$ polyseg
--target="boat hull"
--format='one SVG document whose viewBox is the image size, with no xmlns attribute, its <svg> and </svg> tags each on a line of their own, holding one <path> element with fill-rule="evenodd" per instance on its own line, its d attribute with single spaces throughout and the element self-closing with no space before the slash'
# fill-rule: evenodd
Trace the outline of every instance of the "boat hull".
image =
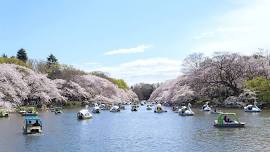
<svg viewBox="0 0 270 152">
<path fill-rule="evenodd" d="M 37 113 L 23 113 L 22 116 L 37 116 L 39 114 Z"/>
<path fill-rule="evenodd" d="M 194 114 L 188 113 L 179 113 L 180 116 L 194 116 Z"/>
<path fill-rule="evenodd" d="M 243 110 L 246 112 L 251 112 L 249 113 L 255 112 L 253 113 L 260 112 L 261 112 L 261 110 Z"/>
<path fill-rule="evenodd" d="M 158 113 L 168 112 L 165 110 L 156 110 L 153 112 Z"/>
<path fill-rule="evenodd" d="M 238 124 L 214 124 L 214 127 L 221 128 L 241 128 L 245 127 L 245 123 L 240 123 Z"/>
<path fill-rule="evenodd" d="M 7 113 L 0 115 L 0 117 L 8 117 L 10 115 Z"/>
<path fill-rule="evenodd" d="M 93 117 L 91 116 L 77 116 L 78 119 L 81 120 L 91 119 Z"/>
<path fill-rule="evenodd" d="M 55 114 L 62 114 L 64 112 L 60 111 L 55 111 Z"/>
<path fill-rule="evenodd" d="M 91 112 L 96 113 L 97 113 L 97 114 L 101 112 L 99 110 L 95 110 Z"/>
<path fill-rule="evenodd" d="M 203 111 L 204 111 L 208 112 L 212 110 L 210 109 L 203 109 Z"/>
<path fill-rule="evenodd" d="M 38 134 L 42 133 L 42 127 L 40 126 L 35 126 L 31 127 L 25 127 L 23 128 L 24 134 Z"/>
<path fill-rule="evenodd" d="M 218 112 L 212 111 L 209 113 L 214 114 L 221 114 L 223 112 Z"/>
</svg>

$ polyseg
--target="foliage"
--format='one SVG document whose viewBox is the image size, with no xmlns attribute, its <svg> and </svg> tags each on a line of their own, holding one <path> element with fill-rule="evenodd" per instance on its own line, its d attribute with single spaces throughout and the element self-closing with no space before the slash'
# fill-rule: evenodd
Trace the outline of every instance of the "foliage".
<svg viewBox="0 0 270 152">
<path fill-rule="evenodd" d="M 108 74 L 105 73 L 100 71 L 94 71 L 92 72 L 91 73 L 91 74 L 102 78 L 106 79 L 110 81 L 116 85 L 118 86 L 118 88 L 124 89 L 128 89 L 128 86 L 126 82 L 122 79 L 117 79 L 109 77 Z"/>
<path fill-rule="evenodd" d="M 50 54 L 47 59 L 47 65 L 49 66 L 53 64 L 58 64 L 58 61 L 56 57 L 52 54 Z"/>
<path fill-rule="evenodd" d="M 70 80 L 75 77 L 73 76 L 82 75 L 86 75 L 87 73 L 81 70 L 77 69 L 72 66 L 63 64 L 50 64 L 50 68 L 48 65 L 48 62 L 40 60 L 34 60 L 30 59 L 28 62 L 28 63 L 32 70 L 39 73 L 48 74 L 48 77 L 52 79 L 59 79 Z"/>
<path fill-rule="evenodd" d="M 111 82 L 105 79 L 91 75 L 76 75 L 70 80 L 66 80 L 60 79 L 52 80 L 47 78 L 46 75 L 35 72 L 28 68 L 23 67 L 12 64 L 0 64 L 0 101 L 8 102 L 17 105 L 31 105 L 54 104 L 62 104 L 67 102 L 65 101 L 87 101 L 91 100 L 96 101 L 96 99 L 105 99 L 111 103 L 116 102 L 129 102 L 137 99 L 136 95 L 132 91 L 120 89 L 115 85 Z"/>
<path fill-rule="evenodd" d="M 27 63 L 32 70 L 38 73 L 47 74 L 47 65 L 46 61 L 41 60 L 29 59 Z"/>
<path fill-rule="evenodd" d="M 182 76 L 179 77 L 173 80 L 169 80 L 164 83 L 153 92 L 148 100 L 153 101 L 166 102 L 170 104 L 179 104 L 182 102 L 189 102 L 193 100 L 194 96 L 194 92 L 186 83 L 186 79 L 187 81 L 188 77 Z"/>
<path fill-rule="evenodd" d="M 72 80 L 75 76 L 82 75 L 86 75 L 87 73 L 81 70 L 75 68 L 72 66 L 63 64 L 61 65 L 60 66 L 60 75 L 59 73 L 58 77 L 56 77 L 57 79 Z"/>
<path fill-rule="evenodd" d="M 27 54 L 25 49 L 21 48 L 17 53 L 17 59 L 18 59 L 26 63 L 28 59 Z"/>
<path fill-rule="evenodd" d="M 68 101 L 70 102 L 66 102 L 63 104 L 64 108 L 70 108 L 81 107 L 82 106 L 82 102 L 78 101 Z"/>
<path fill-rule="evenodd" d="M 53 81 L 56 85 L 58 90 L 59 90 L 59 93 L 70 101 L 83 101 L 91 98 L 91 95 L 83 88 L 78 84 L 72 81 L 68 81 L 60 79 L 57 79 Z"/>
<path fill-rule="evenodd" d="M 53 54 L 50 54 L 47 59 L 46 70 L 47 75 L 48 73 L 48 78 L 53 79 L 57 79 L 59 77 L 60 73 L 60 66 L 57 59 L 56 58 Z"/>
<path fill-rule="evenodd" d="M 249 56 L 241 55 L 236 53 L 218 52 L 209 57 L 205 56 L 201 53 L 197 53 L 189 55 L 183 62 L 183 67 L 182 71 L 184 75 L 174 80 L 166 82 L 153 92 L 149 100 L 170 100 L 174 102 L 177 101 L 177 94 L 180 94 L 193 91 L 197 101 L 201 99 L 214 101 L 218 103 L 224 103 L 223 101 L 230 96 L 239 97 L 247 86 L 261 92 L 260 94 L 261 98 L 265 101 L 269 99 L 270 93 L 266 88 L 269 86 L 268 81 L 270 78 L 270 69 L 269 54 L 262 52 L 257 52 L 254 54 Z M 259 87 L 253 85 L 255 84 L 261 86 Z M 258 80 L 255 78 L 260 77 Z M 266 79 L 263 81 L 260 79 Z"/>
<path fill-rule="evenodd" d="M 117 79 L 111 78 L 111 82 L 112 82 L 118 86 L 118 88 L 124 89 L 128 89 L 128 86 L 126 82 L 122 79 Z"/>
<path fill-rule="evenodd" d="M 32 105 L 55 104 L 60 104 L 73 105 L 74 102 L 70 103 L 65 101 L 97 101 L 113 103 L 116 102 L 129 102 L 138 100 L 136 94 L 129 89 L 125 81 L 121 79 L 115 79 L 102 72 L 95 72 L 91 75 L 81 70 L 75 68 L 69 65 L 59 64 L 57 58 L 51 54 L 48 56 L 47 61 L 31 59 L 27 60 L 27 55 L 25 50 L 21 49 L 17 55 L 21 60 L 14 57 L 8 58 L 5 54 L 0 59 L 0 103 L 7 102 L 13 105 Z M 92 75 L 97 75 L 97 77 Z"/>
<path fill-rule="evenodd" d="M 91 74 L 97 76 L 108 80 L 110 78 L 109 75 L 101 71 L 95 71 L 91 72 Z"/>
<path fill-rule="evenodd" d="M 223 99 L 230 96 L 238 96 L 241 92 L 244 86 L 243 84 L 245 80 L 253 79 L 253 78 L 258 76 L 267 77 L 269 72 L 269 62 L 266 57 L 262 56 L 242 56 L 238 54 L 234 53 L 218 52 L 220 53 L 215 53 L 213 57 L 209 58 L 210 57 L 205 57 L 201 61 L 201 57 L 197 57 L 189 58 L 185 59 L 185 61 L 189 61 L 188 63 L 192 62 L 199 63 L 197 67 L 191 67 L 186 74 L 189 78 L 188 83 L 191 88 L 201 96 L 206 97 L 210 99 L 217 98 Z M 194 60 L 194 58 L 198 59 L 200 60 Z"/>
<path fill-rule="evenodd" d="M 1 81 L 0 90 L 0 94 L 2 94 L 1 99 L 5 101 L 9 101 L 18 104 L 39 104 L 46 103 L 54 101 L 61 101 L 65 100 L 58 92 L 58 91 L 54 83 L 53 83 L 47 78 L 43 75 L 42 74 L 38 74 L 27 68 L 11 64 L 0 64 L 0 83 Z"/>
<path fill-rule="evenodd" d="M 263 77 L 257 77 L 257 78 L 250 80 L 245 81 L 245 85 L 247 89 L 249 89 L 254 90 L 257 94 L 260 100 L 266 102 L 270 102 L 270 80 Z"/>
<path fill-rule="evenodd" d="M 26 67 L 29 67 L 26 63 L 18 59 L 14 58 L 12 58 L 0 57 L 0 64 L 6 63 L 9 64 L 14 64 Z"/>
</svg>

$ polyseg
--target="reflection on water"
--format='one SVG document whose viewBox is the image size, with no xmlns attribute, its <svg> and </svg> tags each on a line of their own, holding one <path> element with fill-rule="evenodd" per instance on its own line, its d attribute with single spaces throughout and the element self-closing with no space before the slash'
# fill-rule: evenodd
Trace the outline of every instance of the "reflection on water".
<svg viewBox="0 0 270 152">
<path fill-rule="evenodd" d="M 194 109 L 195 116 L 191 117 L 182 117 L 168 110 L 168 113 L 157 114 L 152 111 L 147 111 L 145 105 L 137 112 L 132 112 L 127 108 L 119 113 L 111 113 L 103 110 L 101 114 L 94 114 L 93 119 L 80 121 L 76 117 L 76 112 L 80 109 L 64 110 L 64 114 L 56 115 L 50 112 L 44 112 L 39 116 L 42 118 L 44 127 L 41 135 L 22 135 L 23 118 L 19 115 L 15 114 L 11 114 L 9 118 L 0 118 L 0 143 L 1 151 L 14 152 L 42 152 L 46 151 L 57 152 L 83 152 L 96 151 L 100 152 L 115 151 L 139 152 L 144 151 L 148 152 L 157 151 L 175 152 L 176 151 L 254 151 L 270 151 L 270 111 L 264 111 L 261 113 L 246 113 L 241 110 L 229 109 L 223 110 L 227 112 L 235 112 L 239 115 L 240 120 L 247 123 L 245 128 L 228 128 L 218 129 L 213 127 L 213 122 L 217 115 L 212 114 Z"/>
</svg>

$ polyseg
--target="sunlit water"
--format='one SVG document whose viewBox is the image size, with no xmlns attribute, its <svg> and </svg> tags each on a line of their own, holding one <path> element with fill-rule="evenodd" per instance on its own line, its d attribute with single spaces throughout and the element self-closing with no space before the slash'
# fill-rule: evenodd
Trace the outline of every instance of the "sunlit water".
<svg viewBox="0 0 270 152">
<path fill-rule="evenodd" d="M 80 109 L 64 110 L 63 114 L 56 115 L 50 112 L 44 112 L 39 114 L 43 122 L 43 135 L 22 135 L 23 119 L 20 115 L 15 114 L 11 114 L 9 118 L 0 118 L 0 151 L 7 152 L 89 152 L 93 151 L 100 152 L 114 152 L 118 151 L 135 152 L 157 152 L 206 151 L 226 151 L 230 152 L 245 151 L 270 151 L 270 111 L 264 111 L 261 113 L 246 113 L 241 110 L 224 110 L 228 112 L 235 112 L 239 114 L 240 120 L 247 123 L 245 128 L 218 129 L 213 127 L 213 122 L 217 115 L 215 115 L 195 109 L 196 116 L 191 117 L 182 117 L 172 112 L 169 108 L 167 113 L 157 114 L 152 111 L 147 111 L 145 105 L 137 112 L 131 112 L 129 107 L 119 113 L 111 113 L 107 111 L 103 111 L 99 114 L 93 114 L 93 119 L 80 121 L 76 117 L 76 112 Z"/>
</svg>

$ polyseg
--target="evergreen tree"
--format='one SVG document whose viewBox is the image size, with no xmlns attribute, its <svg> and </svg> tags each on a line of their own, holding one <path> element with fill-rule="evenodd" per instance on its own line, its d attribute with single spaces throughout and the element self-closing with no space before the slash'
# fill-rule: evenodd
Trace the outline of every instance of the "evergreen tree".
<svg viewBox="0 0 270 152">
<path fill-rule="evenodd" d="M 17 59 L 21 60 L 26 63 L 26 62 L 28 59 L 27 54 L 25 49 L 21 48 L 17 53 Z"/>
<path fill-rule="evenodd" d="M 53 79 L 55 79 L 59 77 L 60 74 L 61 76 L 60 66 L 56 57 L 52 54 L 50 54 L 47 59 L 47 68 L 48 78 Z"/>
<path fill-rule="evenodd" d="M 58 61 L 56 57 L 52 54 L 51 53 L 47 59 L 47 65 L 50 66 L 57 64 L 58 64 Z"/>
</svg>

